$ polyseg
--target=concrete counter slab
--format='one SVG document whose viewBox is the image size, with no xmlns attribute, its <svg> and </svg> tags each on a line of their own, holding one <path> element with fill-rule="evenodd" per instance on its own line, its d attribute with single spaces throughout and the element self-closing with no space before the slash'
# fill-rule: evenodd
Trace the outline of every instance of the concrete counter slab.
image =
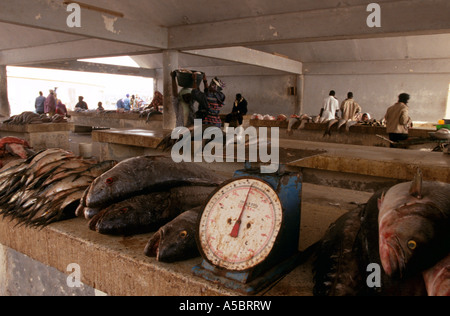
<svg viewBox="0 0 450 316">
<path fill-rule="evenodd" d="M 8 136 L 17 137 L 28 141 L 31 147 L 37 150 L 52 148 L 60 148 L 68 150 L 70 149 L 69 138 L 70 133 L 74 128 L 73 124 L 67 123 L 46 123 L 42 124 L 14 125 L 4 124 L 0 124 L 0 137 L 4 137 Z"/>
<path fill-rule="evenodd" d="M 92 140 L 95 142 L 118 144 L 140 147 L 151 148 L 155 148 L 169 132 L 149 130 L 137 129 L 115 129 L 111 130 L 101 130 L 92 132 Z"/>
<path fill-rule="evenodd" d="M 62 279 L 57 284 L 65 286 L 65 279 L 71 273 L 67 271 L 67 266 L 74 263 L 79 265 L 81 270 L 81 281 L 87 286 L 115 296 L 224 296 L 235 296 L 240 294 L 192 275 L 191 268 L 201 262 L 201 258 L 170 264 L 159 263 L 155 259 L 146 257 L 143 253 L 145 246 L 152 234 L 148 234 L 129 237 L 115 237 L 102 235 L 89 230 L 86 219 L 76 219 L 55 223 L 41 230 L 18 227 L 14 223 L 0 218 L 0 244 L 62 273 Z M 321 238 L 330 224 L 344 213 L 356 207 L 353 203 L 365 203 L 372 194 L 305 184 L 303 190 L 301 231 L 300 238 L 300 249 L 303 250 Z M 311 296 L 313 284 L 311 260 L 298 267 L 274 286 L 259 295 L 278 296 Z M 4 276 L 1 268 L 2 260 L 0 260 L 0 282 L 5 282 L 15 287 L 21 286 L 20 282 L 6 280 L 18 276 L 13 270 L 12 276 Z M 15 291 L 27 296 L 29 284 L 27 280 L 23 288 L 16 288 Z M 39 275 L 29 274 L 26 279 L 38 279 Z M 57 278 L 51 273 L 45 273 L 44 278 Z M 52 280 L 38 283 L 51 286 Z M 4 284 L 0 283 L 0 294 Z M 20 270 L 22 274 L 31 272 Z M 0 246 L 0 259 L 2 255 Z"/>
<path fill-rule="evenodd" d="M 92 141 L 98 144 L 100 152 L 100 160 L 117 160 L 119 161 L 133 157 L 147 155 L 161 154 L 161 151 L 155 149 L 157 146 L 168 133 L 162 130 L 152 131 L 154 130 L 134 129 L 113 129 L 109 130 L 97 130 L 92 132 Z"/>
<path fill-rule="evenodd" d="M 433 181 L 450 182 L 450 156 L 438 153 L 397 149 L 336 144 L 286 140 L 280 140 L 280 145 L 292 148 L 302 148 L 326 150 L 327 153 L 304 158 L 290 163 L 289 166 L 296 167 L 340 172 L 356 174 L 367 176 L 380 177 L 394 179 L 404 181 L 410 181 L 414 176 L 418 167 L 423 171 L 424 180 Z"/>
<path fill-rule="evenodd" d="M 69 112 L 71 122 L 76 126 L 93 127 L 118 128 L 154 129 L 162 129 L 163 115 L 154 114 L 147 122 L 147 116 L 140 116 L 140 113 L 131 112 L 127 113 L 105 112 L 100 112 L 90 111 L 88 112 Z"/>
<path fill-rule="evenodd" d="M 328 123 L 306 123 L 303 130 L 298 130 L 301 121 L 294 125 L 290 136 L 287 132 L 288 121 L 281 122 L 275 121 L 251 120 L 249 125 L 256 127 L 280 127 L 280 137 L 293 140 L 312 141 L 316 142 L 335 143 L 368 146 L 385 147 L 390 147 L 390 143 L 376 136 L 380 135 L 388 139 L 389 137 L 385 127 L 379 126 L 359 125 L 351 126 L 347 133 L 344 126 L 338 132 L 337 124 L 331 128 L 331 136 L 324 136 Z M 429 139 L 429 132 L 434 132 L 437 130 L 417 128 L 409 129 L 409 137 L 412 139 Z M 434 147 L 437 145 L 430 140 L 430 144 L 419 146 Z"/>
</svg>

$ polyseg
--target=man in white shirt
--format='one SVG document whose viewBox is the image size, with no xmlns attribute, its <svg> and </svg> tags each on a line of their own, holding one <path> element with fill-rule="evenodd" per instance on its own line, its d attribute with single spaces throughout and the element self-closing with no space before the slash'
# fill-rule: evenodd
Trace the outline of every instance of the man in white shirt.
<svg viewBox="0 0 450 316">
<path fill-rule="evenodd" d="M 329 96 L 324 101 L 324 103 L 320 119 L 320 123 L 327 122 L 327 121 L 336 119 L 336 113 L 339 109 L 339 101 L 335 98 L 335 94 L 336 94 L 334 90 L 331 90 Z"/>
</svg>

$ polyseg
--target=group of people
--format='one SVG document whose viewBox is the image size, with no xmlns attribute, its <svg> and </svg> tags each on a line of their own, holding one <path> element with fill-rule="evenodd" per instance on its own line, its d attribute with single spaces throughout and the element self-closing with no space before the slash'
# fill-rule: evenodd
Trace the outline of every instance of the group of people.
<svg viewBox="0 0 450 316">
<path fill-rule="evenodd" d="M 143 105 L 144 101 L 136 95 L 125 94 L 127 95 L 123 98 L 119 99 L 116 104 L 117 110 L 117 112 L 128 112 L 132 110 L 133 109 L 137 109 L 141 107 Z"/>
<path fill-rule="evenodd" d="M 320 122 L 324 122 L 338 118 L 349 121 L 354 121 L 367 122 L 370 118 L 370 114 L 365 113 L 360 116 L 362 112 L 361 106 L 353 99 L 353 93 L 349 92 L 346 99 L 339 106 L 339 102 L 336 97 L 336 93 L 333 89 L 325 100 L 320 115 Z M 403 93 L 399 95 L 397 103 L 387 109 L 384 119 L 386 123 L 386 127 L 389 138 L 394 143 L 408 139 L 408 131 L 412 126 L 412 121 L 409 115 L 409 110 L 408 103 L 410 99 L 410 95 L 406 93 Z"/>
<path fill-rule="evenodd" d="M 35 101 L 35 110 L 37 114 L 44 114 L 48 115 L 52 117 L 56 114 L 63 116 L 68 116 L 67 106 L 57 97 L 56 88 L 49 90 L 49 95 L 46 97 L 44 96 L 42 91 L 40 91 L 38 96 Z M 84 101 L 84 97 L 80 95 L 79 101 L 75 107 L 77 109 L 88 110 L 88 104 Z"/>
<path fill-rule="evenodd" d="M 349 121 L 359 121 L 371 119 L 369 113 L 364 113 L 361 117 L 362 110 L 361 106 L 353 99 L 353 93 L 349 92 L 346 99 L 340 104 L 336 97 L 336 93 L 333 89 L 325 100 L 320 114 L 320 121 L 321 123 L 336 119 L 341 119 Z"/>
<path fill-rule="evenodd" d="M 200 90 L 197 79 L 198 74 L 192 74 L 193 78 L 193 88 L 183 88 L 178 92 L 176 77 L 176 72 L 171 72 L 172 82 L 173 106 L 175 110 L 177 121 L 177 126 L 191 127 L 194 123 L 194 119 L 201 119 L 203 124 L 222 128 L 222 121 L 220 117 L 220 112 L 224 105 L 226 97 L 223 91 L 225 84 L 217 77 L 213 78 L 209 84 L 205 74 L 202 79 L 204 86 L 204 91 Z M 241 94 L 237 94 L 232 111 L 233 112 L 226 116 L 224 127 L 226 132 L 231 122 L 236 121 L 240 127 L 243 123 L 243 116 L 247 114 L 248 110 L 248 104 Z M 195 103 L 198 103 L 198 110 L 195 112 Z"/>
</svg>

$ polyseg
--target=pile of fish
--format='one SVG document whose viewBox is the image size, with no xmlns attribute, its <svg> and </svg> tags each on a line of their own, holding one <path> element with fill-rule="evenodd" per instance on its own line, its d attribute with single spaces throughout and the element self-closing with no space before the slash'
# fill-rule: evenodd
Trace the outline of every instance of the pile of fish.
<svg viewBox="0 0 450 316">
<path fill-rule="evenodd" d="M 33 124 L 54 123 L 64 123 L 68 121 L 63 115 L 56 114 L 51 118 L 44 114 L 40 115 L 34 112 L 25 111 L 19 115 L 13 116 L 7 120 L 3 121 L 3 124 L 10 125 L 24 125 Z"/>
<path fill-rule="evenodd" d="M 91 184 L 93 180 L 115 165 L 115 162 L 109 161 L 98 163 L 75 157 L 73 153 L 60 149 L 49 149 L 40 152 L 25 160 L 21 159 L 13 161 L 3 167 L 0 171 L 0 215 L 17 220 L 18 223 L 33 227 L 41 227 L 57 221 L 72 217 L 86 188 Z"/>
<path fill-rule="evenodd" d="M 89 186 L 82 198 L 76 214 L 90 220 L 89 228 L 102 234 L 115 235 L 130 235 L 154 232 L 184 213 L 204 204 L 213 190 L 227 179 L 218 175 L 214 172 L 192 163 L 175 163 L 170 157 L 154 156 L 142 156 L 125 160 L 100 176 Z M 165 256 L 162 250 L 156 251 L 158 245 L 164 245 L 163 240 L 150 247 L 155 251 L 145 251 L 150 256 L 156 256 L 159 261 L 172 261 L 174 256 Z M 189 250 L 189 246 L 181 245 L 177 247 L 177 252 L 189 255 L 197 252 Z M 180 227 L 182 232 L 190 231 L 189 227 L 184 226 L 186 222 L 178 219 L 179 224 L 174 225 Z M 186 234 L 182 233 L 183 241 L 188 239 L 195 244 L 194 234 Z M 187 259 L 186 255 L 181 255 L 181 259 Z"/>
<path fill-rule="evenodd" d="M 363 295 L 406 296 L 420 296 L 429 295 L 450 296 L 450 184 L 422 181 L 420 170 L 414 181 L 400 184 L 376 193 L 362 209 L 349 212 L 332 224 L 323 239 L 319 242 L 314 265 L 315 277 L 314 294 L 320 296 L 348 296 Z M 367 283 L 369 265 L 375 264 L 382 268 L 380 277 L 381 287 L 370 287 Z"/>
</svg>

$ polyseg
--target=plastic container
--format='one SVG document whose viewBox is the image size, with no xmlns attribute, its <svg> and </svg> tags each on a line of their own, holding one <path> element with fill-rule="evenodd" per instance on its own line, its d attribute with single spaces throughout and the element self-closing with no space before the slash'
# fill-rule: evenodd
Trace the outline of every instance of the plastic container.
<svg viewBox="0 0 450 316">
<path fill-rule="evenodd" d="M 197 87 L 199 87 L 203 79 L 203 77 L 204 73 L 193 70 L 190 71 L 192 72 L 183 72 L 177 69 L 176 73 L 178 84 L 180 87 L 187 88 L 193 88 L 194 84 L 193 78 L 192 74 L 196 72 L 200 74 L 197 74 Z"/>
<path fill-rule="evenodd" d="M 79 153 L 81 157 L 86 158 L 91 158 L 92 156 L 92 144 L 82 143 L 80 143 L 79 146 Z"/>
<path fill-rule="evenodd" d="M 450 129 L 450 124 L 444 124 L 442 125 L 438 125 L 436 126 L 437 130 L 444 129 L 442 128 L 449 129 Z"/>
</svg>

